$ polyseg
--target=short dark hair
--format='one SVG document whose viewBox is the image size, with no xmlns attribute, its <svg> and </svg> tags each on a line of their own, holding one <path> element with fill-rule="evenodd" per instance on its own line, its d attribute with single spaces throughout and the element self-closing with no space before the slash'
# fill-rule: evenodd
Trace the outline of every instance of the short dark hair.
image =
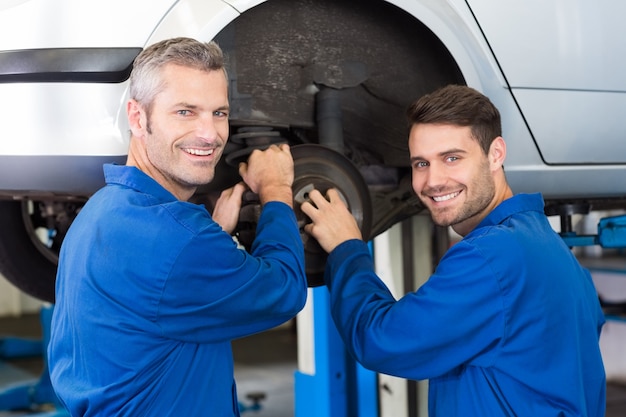
<svg viewBox="0 0 626 417">
<path fill-rule="evenodd" d="M 471 127 L 472 136 L 477 140 L 484 153 L 488 154 L 492 141 L 497 137 L 502 135 L 500 112 L 487 97 L 476 90 L 467 86 L 457 85 L 448 85 L 423 96 L 410 105 L 407 111 L 407 116 L 410 127 L 416 124 L 445 124 Z"/>
</svg>

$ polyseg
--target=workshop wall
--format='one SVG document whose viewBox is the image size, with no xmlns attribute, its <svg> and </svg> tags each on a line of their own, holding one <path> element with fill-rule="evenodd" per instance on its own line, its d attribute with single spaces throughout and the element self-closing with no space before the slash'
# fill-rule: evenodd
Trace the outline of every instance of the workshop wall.
<svg viewBox="0 0 626 417">
<path fill-rule="evenodd" d="M 32 297 L 24 293 L 8 281 L 4 276 L 0 274 L 0 317 L 15 316 L 19 316 L 23 314 L 35 313 L 39 312 L 43 302 Z"/>
<path fill-rule="evenodd" d="M 608 382 L 626 383 L 626 358 L 624 351 L 626 344 L 626 319 L 622 316 L 614 315 L 607 311 L 607 321 L 602 330 L 600 341 L 600 345 Z M 610 267 L 611 263 L 606 258 L 602 264 L 589 265 L 596 288 L 601 299 L 610 303 L 621 304 L 626 303 L 626 271 L 624 267 L 626 263 L 623 258 L 618 258 L 620 263 L 612 269 Z"/>
</svg>

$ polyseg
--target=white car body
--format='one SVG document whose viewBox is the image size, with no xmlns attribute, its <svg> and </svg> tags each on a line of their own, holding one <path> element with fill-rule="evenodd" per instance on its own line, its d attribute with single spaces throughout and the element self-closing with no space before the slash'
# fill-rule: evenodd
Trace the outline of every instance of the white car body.
<svg viewBox="0 0 626 417">
<path fill-rule="evenodd" d="M 409 20 L 428 29 L 437 40 L 438 52 L 447 51 L 464 83 L 488 95 L 501 112 L 508 153 L 505 167 L 513 192 L 542 192 L 548 203 L 597 202 L 620 205 L 626 193 L 626 182 L 618 180 L 626 174 L 626 28 L 621 21 L 626 14 L 626 3 L 619 0 L 522 0 L 383 0 L 362 1 L 336 1 L 338 15 L 346 8 L 393 6 Z M 228 30 L 241 20 L 261 38 L 274 23 L 270 12 L 263 13 L 263 8 L 273 5 L 291 19 L 306 23 L 306 14 L 315 11 L 312 1 L 301 17 L 286 1 L 232 0 L 111 0 L 104 2 L 77 0 L 0 0 L 0 198 L 24 200 L 86 198 L 103 184 L 101 165 L 105 162 L 124 162 L 128 144 L 125 108 L 128 91 L 128 79 L 117 82 L 73 81 L 71 75 L 61 79 L 29 78 L 28 69 L 14 64 L 11 57 L 37 50 L 36 60 L 63 48 L 140 48 L 169 37 L 187 36 L 207 41 L 219 37 L 228 42 Z M 252 92 L 251 108 L 242 112 L 241 120 L 284 123 L 295 120 L 306 123 L 307 117 L 295 116 L 278 120 L 276 109 L 258 104 Z M 279 95 L 289 88 L 289 82 L 281 84 L 281 69 L 288 73 L 297 62 L 287 62 L 260 75 L 276 83 L 265 91 Z M 280 47 L 266 42 L 268 60 L 285 58 L 280 50 L 318 32 L 304 29 L 291 39 L 281 39 Z M 386 66 L 368 66 L 368 75 L 400 69 L 411 56 L 404 53 Z M 359 31 L 366 37 L 368 27 L 347 25 L 336 36 Z M 396 170 L 403 164 L 382 151 L 380 159 Z M 344 49 L 340 40 L 324 46 L 327 59 L 333 48 Z M 399 218 L 380 220 L 377 233 Z M 96 61 L 80 64 L 93 71 L 103 64 Z M 310 66 L 322 55 L 311 52 Z M 336 56 L 346 58 L 350 44 Z M 245 108 L 247 97 L 235 96 Z M 333 2 L 322 2 L 331 11 Z M 359 149 L 360 143 L 355 141 L 352 149 Z M 235 72 L 242 71 L 240 59 Z M 286 104 L 279 111 L 290 112 Z M 304 87 L 297 98 L 309 91 Z M 268 23 L 257 21 L 262 15 Z M 56 68 L 70 68 L 58 63 Z"/>
<path fill-rule="evenodd" d="M 623 196 L 626 192 L 614 181 L 626 160 L 626 126 L 622 115 L 626 105 L 626 82 L 625 71 L 626 34 L 620 18 L 626 14 L 626 3 L 617 0 L 583 1 L 532 0 L 521 2 L 484 0 L 447 1 L 391 0 L 393 4 L 413 15 L 431 29 L 444 43 L 458 64 L 468 84 L 484 92 L 497 104 L 503 115 L 504 134 L 510 148 L 506 171 L 516 191 L 543 191 L 548 198 Z M 75 0 L 11 0 L 0 3 L 0 51 L 70 47 L 142 47 L 165 38 L 179 35 L 210 40 L 229 23 L 262 1 L 147 0 L 94 2 Z M 0 83 L 0 113 L 3 119 L 0 156 L 125 156 L 128 142 L 124 106 L 128 84 Z M 27 191 L 32 195 L 39 185 L 24 180 L 22 186 L 13 186 L 4 174 L 0 183 L 0 193 Z"/>
</svg>

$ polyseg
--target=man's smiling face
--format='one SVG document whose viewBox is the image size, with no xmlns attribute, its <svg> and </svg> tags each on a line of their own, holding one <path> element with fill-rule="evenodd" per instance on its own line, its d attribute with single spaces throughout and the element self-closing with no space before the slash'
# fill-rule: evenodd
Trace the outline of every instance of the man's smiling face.
<svg viewBox="0 0 626 417">
<path fill-rule="evenodd" d="M 452 226 L 456 230 L 468 231 L 474 228 L 490 211 L 495 195 L 495 184 L 488 157 L 484 153 L 479 144 L 471 135 L 471 128 L 444 124 L 418 124 L 412 126 L 409 137 L 409 146 L 412 170 L 412 185 L 415 192 L 430 212 L 434 222 L 442 226 Z"/>
<path fill-rule="evenodd" d="M 169 64 L 162 69 L 162 78 L 166 86 L 156 97 L 147 115 L 145 138 L 146 152 L 153 170 L 157 171 L 156 179 L 165 187 L 176 194 L 178 190 L 189 190 L 210 182 L 214 177 L 216 165 L 221 156 L 229 134 L 227 82 L 223 71 L 213 71 L 207 72 L 177 65 Z"/>
</svg>

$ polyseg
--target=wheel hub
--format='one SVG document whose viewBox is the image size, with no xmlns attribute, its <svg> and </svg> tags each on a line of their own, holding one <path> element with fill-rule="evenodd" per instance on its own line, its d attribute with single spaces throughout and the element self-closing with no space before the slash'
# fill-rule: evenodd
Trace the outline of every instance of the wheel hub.
<svg viewBox="0 0 626 417">
<path fill-rule="evenodd" d="M 306 144 L 291 147 L 291 151 L 294 162 L 294 180 L 292 188 L 294 197 L 294 209 L 305 251 L 305 265 L 308 287 L 314 287 L 324 285 L 323 277 L 327 256 L 326 252 L 320 247 L 316 240 L 304 232 L 304 226 L 311 221 L 300 209 L 301 204 L 308 199 L 308 194 L 313 188 L 324 194 L 331 188 L 336 188 L 342 198 L 355 218 L 365 240 L 369 236 L 372 218 L 372 211 L 368 188 L 359 171 L 348 158 L 337 152 L 321 145 Z M 253 233 L 260 210 L 258 199 L 248 196 L 240 212 L 240 221 L 237 232 L 240 241 L 246 248 L 250 247 L 254 237 Z"/>
</svg>

